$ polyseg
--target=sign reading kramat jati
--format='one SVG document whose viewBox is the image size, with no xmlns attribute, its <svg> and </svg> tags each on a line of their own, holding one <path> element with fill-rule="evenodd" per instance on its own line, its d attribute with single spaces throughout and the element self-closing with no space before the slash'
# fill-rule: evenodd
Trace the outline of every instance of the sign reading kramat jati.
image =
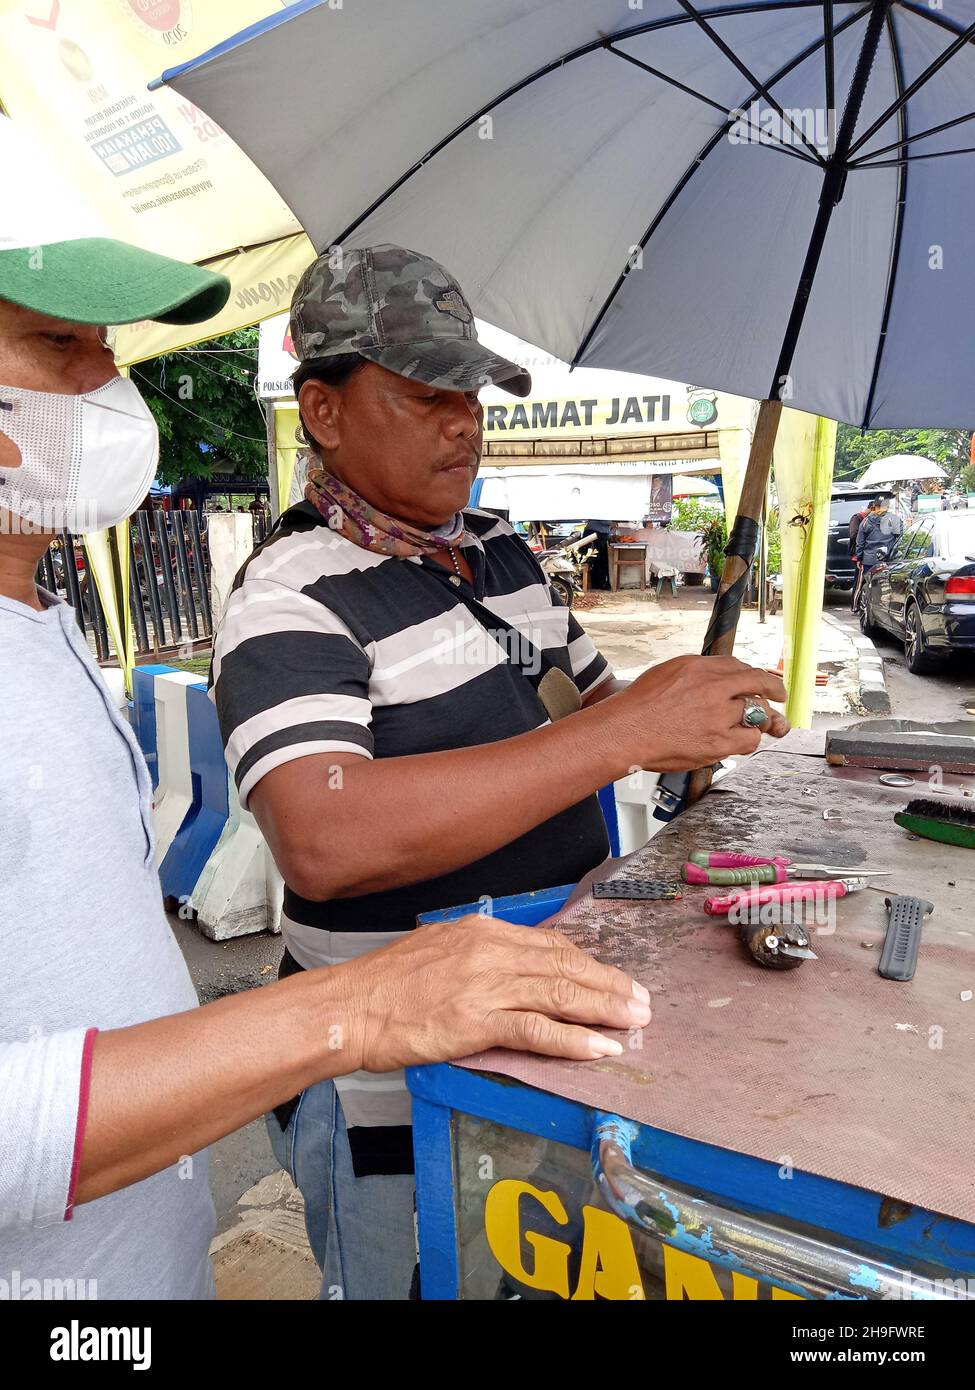
<svg viewBox="0 0 975 1390">
<path fill-rule="evenodd" d="M 667 393 L 604 398 L 584 397 L 485 404 L 484 429 L 487 437 L 528 431 L 570 433 L 578 431 L 591 434 L 645 430 L 647 426 L 666 424 L 671 420 L 671 396 Z"/>
</svg>

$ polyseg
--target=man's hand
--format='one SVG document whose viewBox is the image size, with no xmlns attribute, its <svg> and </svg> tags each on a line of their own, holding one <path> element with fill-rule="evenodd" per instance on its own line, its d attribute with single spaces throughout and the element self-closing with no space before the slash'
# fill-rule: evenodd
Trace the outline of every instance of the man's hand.
<svg viewBox="0 0 975 1390">
<path fill-rule="evenodd" d="M 422 927 L 387 947 L 328 972 L 335 983 L 341 973 L 351 1029 L 363 1069 L 379 1073 L 414 1064 L 445 1061 L 496 1046 L 579 1060 L 620 1054 L 621 1044 L 591 1031 L 589 1025 L 621 1030 L 645 1026 L 651 1018 L 648 991 L 617 969 L 599 963 L 555 931 L 513 925 L 492 918 L 473 915 L 449 923 Z"/>
<path fill-rule="evenodd" d="M 649 669 L 621 693 L 607 700 L 599 707 L 620 721 L 620 731 L 632 753 L 631 764 L 663 772 L 692 770 L 715 763 L 727 757 L 747 755 L 757 750 L 764 732 L 780 738 L 791 728 L 784 716 L 772 710 L 769 701 L 784 702 L 787 693 L 780 678 L 730 657 L 690 657 L 672 659 Z M 745 699 L 757 698 L 771 716 L 762 728 L 746 728 L 741 724 Z"/>
</svg>

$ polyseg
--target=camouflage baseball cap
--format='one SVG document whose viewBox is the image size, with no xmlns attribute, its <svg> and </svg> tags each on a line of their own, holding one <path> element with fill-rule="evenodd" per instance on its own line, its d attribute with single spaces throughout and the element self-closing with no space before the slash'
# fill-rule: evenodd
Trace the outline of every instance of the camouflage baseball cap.
<svg viewBox="0 0 975 1390">
<path fill-rule="evenodd" d="M 490 383 L 518 396 L 527 396 L 532 386 L 529 371 L 485 348 L 477 339 L 473 313 L 456 279 L 437 261 L 397 245 L 385 244 L 363 249 L 325 252 L 305 271 L 296 288 L 292 303 L 290 333 L 299 361 L 317 360 L 354 352 L 398 374 L 445 390 L 470 391 Z"/>
</svg>

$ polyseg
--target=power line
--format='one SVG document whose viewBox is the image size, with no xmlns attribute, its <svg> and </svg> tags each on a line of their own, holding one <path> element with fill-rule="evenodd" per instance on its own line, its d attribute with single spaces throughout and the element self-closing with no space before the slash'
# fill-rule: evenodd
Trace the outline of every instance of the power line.
<svg viewBox="0 0 975 1390">
<path fill-rule="evenodd" d="M 229 382 L 245 389 L 250 389 L 254 378 L 253 376 L 246 380 L 241 381 L 237 378 L 211 368 L 205 364 L 194 364 L 196 368 L 204 370 L 210 375 Z M 191 355 L 183 351 L 179 351 L 173 355 L 180 356 L 188 356 Z M 242 366 L 241 370 L 245 370 Z"/>
<path fill-rule="evenodd" d="M 258 347 L 243 349 L 190 349 L 180 350 L 181 352 L 192 353 L 195 355 L 218 355 L 225 354 L 258 355 Z"/>
<path fill-rule="evenodd" d="M 179 408 L 210 427 L 214 431 L 250 442 L 266 445 L 267 441 L 263 439 L 244 435 L 227 427 L 218 424 L 200 415 L 182 403 L 133 367 L 130 372 L 141 380 L 145 382 L 151 389 L 164 397 Z"/>
</svg>

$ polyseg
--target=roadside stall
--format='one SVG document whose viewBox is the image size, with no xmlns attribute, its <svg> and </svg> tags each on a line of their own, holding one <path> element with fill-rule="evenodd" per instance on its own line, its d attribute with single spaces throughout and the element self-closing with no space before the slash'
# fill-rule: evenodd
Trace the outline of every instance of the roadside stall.
<svg viewBox="0 0 975 1390">
<path fill-rule="evenodd" d="M 303 0 L 198 58 L 184 49 L 148 99 L 192 127 L 202 118 L 233 137 L 282 197 L 263 240 L 309 254 L 299 223 L 319 250 L 394 241 L 427 249 L 474 287 L 476 312 L 574 366 L 694 375 L 762 406 L 748 426 L 749 457 L 706 652 L 731 653 L 775 449 L 792 440 L 778 494 L 790 513 L 786 670 L 792 716 L 809 714 L 836 418 L 868 427 L 970 424 L 969 324 L 975 272 L 964 243 L 972 183 L 958 178 L 954 126 L 970 119 L 974 25 L 914 5 L 873 0 L 860 7 L 732 4 L 723 8 L 720 35 L 691 4 L 615 5 L 526 3 L 500 6 L 486 35 L 482 4 L 387 8 L 381 48 L 365 10 Z M 678 820 L 609 874 L 609 889 L 576 884 L 494 908 L 535 923 L 561 911 L 561 930 L 648 985 L 656 1013 L 647 1033 L 625 1036 L 621 1056 L 584 1066 L 494 1054 L 411 1074 L 424 1297 L 970 1298 L 975 1277 L 970 1084 L 975 1056 L 973 857 L 967 847 L 916 838 L 893 820 L 909 798 L 874 768 L 831 765 L 814 738 L 761 752 L 705 796 L 711 769 L 667 789 Z M 783 889 L 795 861 L 816 865 L 810 920 L 788 924 L 763 901 L 704 911 L 717 886 L 679 880 L 681 866 L 708 852 L 755 855 Z M 920 899 L 907 938 L 919 955 L 910 978 L 880 974 L 892 913 L 884 897 Z M 927 274 L 930 206 L 948 209 L 940 274 Z M 293 449 L 293 420 L 271 413 L 268 442 Z M 117 142 L 96 153 L 115 178 L 125 176 L 125 149 Z M 964 771 L 944 779 L 948 811 L 975 783 Z M 839 121 L 807 130 L 800 116 L 824 108 Z M 154 161 L 174 154 L 156 125 Z M 656 424 L 638 402 L 640 430 Z M 429 74 L 444 74 L 434 103 Z M 271 206 L 261 184 L 253 207 Z"/>
<path fill-rule="evenodd" d="M 861 8 L 729 5 L 718 28 L 692 5 L 667 1 L 633 9 L 529 3 L 500 11 L 486 37 L 481 6 L 465 0 L 428 24 L 392 9 L 366 85 L 355 56 L 369 46 L 369 19 L 350 12 L 337 27 L 324 5 L 305 4 L 166 74 L 162 81 L 218 119 L 278 187 L 319 249 L 393 242 L 423 246 L 476 288 L 475 311 L 578 368 L 597 367 L 695 377 L 760 402 L 705 653 L 730 654 L 767 495 L 769 464 L 786 437 L 798 442 L 777 489 L 788 525 L 786 677 L 792 714 L 809 717 L 836 419 L 866 428 L 969 424 L 970 364 L 953 346 L 967 340 L 975 273 L 960 243 L 972 185 L 956 178 L 957 126 L 969 120 L 975 24 L 916 6 L 872 0 Z M 780 1297 L 929 1297 L 968 1291 L 974 1250 L 967 1083 L 975 1057 L 968 902 L 975 886 L 967 848 L 911 838 L 893 819 L 905 797 L 873 768 L 829 765 L 816 745 L 762 752 L 704 799 L 712 769 L 667 781 L 671 814 L 690 808 L 610 878 L 672 881 L 695 854 L 750 852 L 762 859 L 772 904 L 733 901 L 742 923 L 706 910 L 698 881 L 644 902 L 584 892 L 559 925 L 605 959 L 624 965 L 652 988 L 657 1012 L 646 1038 L 628 1038 L 619 1058 L 578 1066 L 494 1056 L 414 1076 L 422 1282 L 427 1296 L 639 1296 L 696 1287 L 747 1298 L 777 1286 Z M 787 923 L 773 889 L 788 889 L 794 860 L 812 864 L 813 921 Z M 271 96 L 287 77 L 290 128 L 317 130 L 313 149 L 293 150 Z M 914 898 L 906 945 L 919 954 L 915 971 L 887 959 L 899 943 L 904 898 Z M 941 247 L 931 248 L 926 209 L 952 209 Z M 429 77 L 439 63 L 451 76 L 430 104 Z M 940 803 L 950 819 L 965 786 L 954 783 Z M 882 868 L 890 907 L 866 875 Z M 554 899 L 514 909 L 551 915 Z"/>
<path fill-rule="evenodd" d="M 605 961 L 630 972 L 651 991 L 654 1016 L 647 1030 L 621 1035 L 622 1055 L 583 1065 L 499 1051 L 411 1073 L 423 1296 L 453 1299 L 975 1299 L 975 1186 L 972 1182 L 970 1080 L 975 1064 L 975 945 L 970 906 L 975 887 L 975 856 L 970 848 L 914 837 L 894 822 L 912 793 L 882 784 L 877 769 L 827 763 L 823 735 L 797 732 L 761 753 L 637 852 L 573 886 L 494 906 L 499 915 L 530 923 L 558 913 L 558 929 Z M 827 862 L 853 883 L 864 870 L 888 869 L 837 900 L 819 896 L 804 920 L 814 958 L 799 954 L 786 969 L 764 968 L 742 941 L 742 931 L 784 934 L 771 913 L 740 929 L 727 915 L 707 915 L 704 902 L 740 889 L 682 884 L 680 900 L 640 901 L 627 895 L 642 880 L 674 880 L 690 855 L 710 848 Z M 893 898 L 906 894 L 934 907 L 919 929 L 917 971 L 909 982 L 879 974 Z M 975 776 L 945 774 L 948 793 L 975 792 Z"/>
</svg>

